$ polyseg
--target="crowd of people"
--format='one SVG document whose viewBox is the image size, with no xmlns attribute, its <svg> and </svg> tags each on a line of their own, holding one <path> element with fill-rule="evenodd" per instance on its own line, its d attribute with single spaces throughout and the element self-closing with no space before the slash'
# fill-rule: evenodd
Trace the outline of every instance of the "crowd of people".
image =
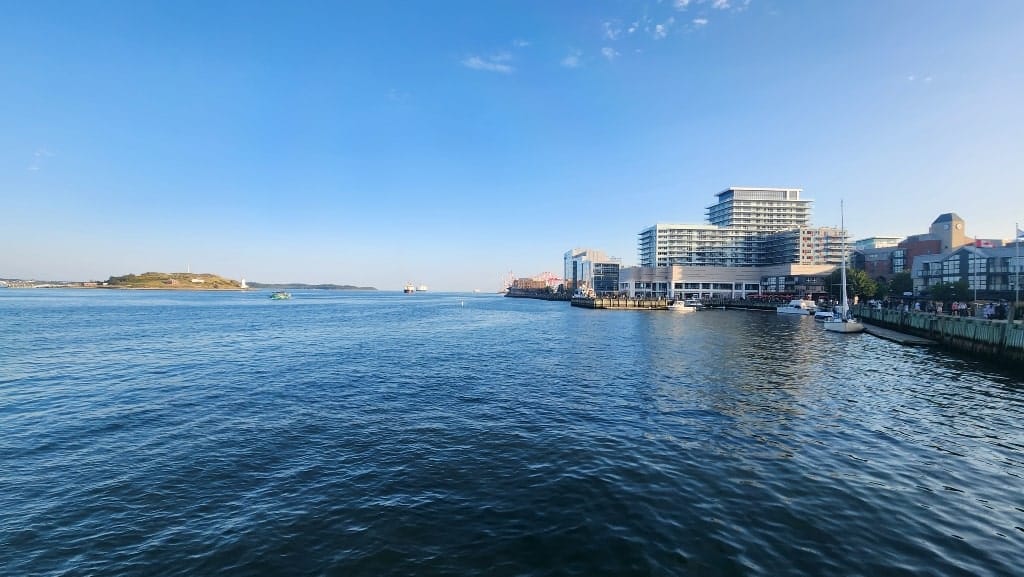
<svg viewBox="0 0 1024 577">
<path fill-rule="evenodd" d="M 936 314 L 946 314 L 951 316 L 972 317 L 994 320 L 1007 320 L 1011 307 L 1006 301 L 981 303 L 962 301 L 954 301 L 948 304 L 938 301 L 913 301 L 913 303 L 903 300 L 882 299 L 869 301 L 869 305 L 878 309 L 900 310 L 904 312 L 924 312 Z"/>
</svg>

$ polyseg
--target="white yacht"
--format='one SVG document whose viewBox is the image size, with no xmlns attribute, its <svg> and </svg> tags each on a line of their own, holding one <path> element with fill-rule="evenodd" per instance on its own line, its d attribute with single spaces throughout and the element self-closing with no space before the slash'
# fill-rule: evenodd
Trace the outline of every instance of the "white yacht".
<svg viewBox="0 0 1024 577">
<path fill-rule="evenodd" d="M 668 309 L 672 311 L 679 312 L 692 312 L 698 310 L 698 307 L 691 302 L 682 300 L 675 300 L 672 304 L 668 305 Z"/>
<path fill-rule="evenodd" d="M 782 314 L 811 315 L 818 311 L 814 302 L 810 300 L 796 299 L 791 301 L 787 305 L 777 306 L 777 313 Z"/>
<path fill-rule="evenodd" d="M 814 313 L 814 321 L 825 321 L 834 318 L 834 313 L 830 311 L 824 310 L 819 310 Z"/>
</svg>

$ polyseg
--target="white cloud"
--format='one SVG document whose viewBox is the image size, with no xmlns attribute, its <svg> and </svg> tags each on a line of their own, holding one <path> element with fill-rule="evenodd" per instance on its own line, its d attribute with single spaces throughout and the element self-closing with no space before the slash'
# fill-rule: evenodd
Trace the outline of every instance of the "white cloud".
<svg viewBox="0 0 1024 577">
<path fill-rule="evenodd" d="M 580 67 L 581 63 L 580 59 L 582 55 L 582 51 L 578 50 L 572 50 L 568 55 L 561 60 L 561 66 L 568 68 L 575 68 Z"/>
<path fill-rule="evenodd" d="M 708 19 L 704 18 L 696 18 L 692 20 L 692 22 L 695 26 L 700 27 L 704 26 L 708 24 Z"/>
<path fill-rule="evenodd" d="M 926 83 L 928 83 L 932 82 L 933 78 L 932 76 L 927 76 L 922 80 Z"/>
<path fill-rule="evenodd" d="M 620 55 L 616 50 L 610 47 L 603 47 L 601 50 L 601 54 L 609 61 L 613 60 Z"/>
<path fill-rule="evenodd" d="M 730 0 L 712 0 L 712 7 L 721 10 L 725 10 L 730 8 Z"/>
<path fill-rule="evenodd" d="M 631 35 L 636 32 L 639 28 L 639 22 L 633 22 L 627 29 L 627 33 Z"/>
<path fill-rule="evenodd" d="M 688 7 L 692 0 L 674 0 L 673 4 L 676 10 L 684 10 Z"/>
<path fill-rule="evenodd" d="M 38 171 L 42 169 L 45 163 L 45 159 L 54 156 L 54 154 L 44 149 L 37 149 L 33 154 L 32 160 L 26 168 L 30 171 Z"/>
<path fill-rule="evenodd" d="M 513 41 L 513 46 L 517 48 L 522 48 L 530 46 L 531 44 L 528 40 L 517 39 Z"/>
<path fill-rule="evenodd" d="M 622 30 L 620 26 L 616 23 L 607 21 L 603 23 L 604 34 L 606 39 L 612 40 L 616 40 L 619 36 Z"/>
<path fill-rule="evenodd" d="M 668 30 L 665 24 L 657 24 L 654 30 L 653 35 L 655 39 L 661 39 L 665 38 L 668 34 Z"/>
<path fill-rule="evenodd" d="M 515 68 L 506 63 L 512 58 L 506 53 L 500 53 L 489 57 L 473 56 L 468 57 L 461 62 L 463 66 L 471 69 L 503 73 L 508 74 L 513 72 Z"/>
<path fill-rule="evenodd" d="M 916 77 L 913 75 L 908 75 L 906 79 L 911 82 L 915 81 Z"/>
</svg>

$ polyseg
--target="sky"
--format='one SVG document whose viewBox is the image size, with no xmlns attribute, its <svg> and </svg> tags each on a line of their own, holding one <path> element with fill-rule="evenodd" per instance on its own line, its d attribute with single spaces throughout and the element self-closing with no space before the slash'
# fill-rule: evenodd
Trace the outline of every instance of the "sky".
<svg viewBox="0 0 1024 577">
<path fill-rule="evenodd" d="M 841 199 L 852 238 L 923 233 L 939 214 L 953 211 L 965 219 L 968 236 L 1009 239 L 1024 212 L 1024 2 L 930 0 L 834 2 L 778 0 L 322 2 L 3 1 L 0 42 L 0 278 L 101 281 L 115 274 L 192 271 L 262 282 L 337 283 L 398 290 L 408 281 L 446 291 L 498 290 L 504 276 L 560 272 L 565 251 L 578 247 L 598 249 L 636 265 L 637 233 L 656 223 L 702 223 L 717 193 L 731 186 L 800 187 L 813 202 L 813 225 L 839 225 Z"/>
</svg>

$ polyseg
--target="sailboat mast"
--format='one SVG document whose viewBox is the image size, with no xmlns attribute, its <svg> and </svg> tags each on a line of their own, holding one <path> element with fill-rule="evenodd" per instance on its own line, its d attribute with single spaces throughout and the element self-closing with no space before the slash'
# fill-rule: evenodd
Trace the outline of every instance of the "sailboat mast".
<svg viewBox="0 0 1024 577">
<path fill-rule="evenodd" d="M 846 236 L 844 214 L 844 207 L 842 199 L 841 202 L 841 223 L 842 245 L 842 264 L 841 277 L 842 317 L 844 320 L 848 318 L 848 300 L 846 282 L 846 269 L 847 265 L 846 244 Z"/>
</svg>

